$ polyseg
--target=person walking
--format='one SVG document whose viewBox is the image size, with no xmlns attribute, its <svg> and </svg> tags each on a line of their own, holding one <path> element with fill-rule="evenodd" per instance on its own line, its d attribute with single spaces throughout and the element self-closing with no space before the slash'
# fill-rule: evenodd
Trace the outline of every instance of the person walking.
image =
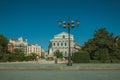
<svg viewBox="0 0 120 80">
<path fill-rule="evenodd" d="M 39 57 L 40 56 L 36 55 L 36 62 L 39 63 Z"/>
</svg>

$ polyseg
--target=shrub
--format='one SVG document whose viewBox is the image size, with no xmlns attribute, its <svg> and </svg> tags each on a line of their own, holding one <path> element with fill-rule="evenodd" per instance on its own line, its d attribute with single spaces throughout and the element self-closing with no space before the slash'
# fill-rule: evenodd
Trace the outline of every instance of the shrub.
<svg viewBox="0 0 120 80">
<path fill-rule="evenodd" d="M 116 59 L 112 59 L 112 63 L 120 63 L 120 60 Z"/>
<path fill-rule="evenodd" d="M 72 57 L 73 63 L 89 63 L 90 61 L 90 57 L 88 52 L 84 51 L 78 51 L 80 52 L 75 52 Z"/>
<path fill-rule="evenodd" d="M 102 63 L 98 60 L 90 60 L 90 63 Z"/>
</svg>

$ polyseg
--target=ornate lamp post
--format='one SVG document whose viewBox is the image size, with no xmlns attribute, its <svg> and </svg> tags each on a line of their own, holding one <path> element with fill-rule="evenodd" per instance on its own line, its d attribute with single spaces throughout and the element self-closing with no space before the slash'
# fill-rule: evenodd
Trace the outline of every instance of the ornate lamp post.
<svg viewBox="0 0 120 80">
<path fill-rule="evenodd" d="M 69 29 L 68 30 L 68 42 L 69 46 L 68 51 L 68 64 L 66 65 L 71 66 L 72 66 L 71 58 L 71 54 L 70 43 L 70 29 L 73 28 L 78 27 L 80 23 L 80 20 L 73 21 L 73 19 L 71 22 L 70 17 L 68 17 L 68 21 L 67 22 L 65 21 L 59 20 L 58 22 L 60 27 L 65 28 Z"/>
</svg>

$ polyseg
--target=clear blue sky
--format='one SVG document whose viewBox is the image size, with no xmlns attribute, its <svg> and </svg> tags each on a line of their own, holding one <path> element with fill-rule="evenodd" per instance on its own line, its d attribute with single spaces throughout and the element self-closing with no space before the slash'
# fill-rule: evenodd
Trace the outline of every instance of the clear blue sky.
<svg viewBox="0 0 120 80">
<path fill-rule="evenodd" d="M 79 28 L 75 28 L 71 30 L 71 34 L 73 34 L 75 38 L 75 39 L 81 46 L 85 42 L 90 38 L 92 38 L 95 30 L 100 28 L 103 27 L 108 28 L 106 29 L 110 32 L 112 32 L 116 35 L 120 35 L 120 0 L 0 0 L 0 34 L 4 34 L 8 39 L 13 38 L 17 38 L 22 36 L 23 38 L 28 39 L 28 42 L 31 43 L 35 43 L 40 44 L 43 48 L 47 50 L 48 49 L 49 41 L 49 40 L 53 38 L 54 35 L 59 33 L 63 31 L 67 31 L 68 30 L 58 27 L 58 22 L 57 22 L 59 19 L 66 20 L 68 19 L 68 16 L 70 16 L 72 20 L 80 19 L 81 23 Z"/>
</svg>

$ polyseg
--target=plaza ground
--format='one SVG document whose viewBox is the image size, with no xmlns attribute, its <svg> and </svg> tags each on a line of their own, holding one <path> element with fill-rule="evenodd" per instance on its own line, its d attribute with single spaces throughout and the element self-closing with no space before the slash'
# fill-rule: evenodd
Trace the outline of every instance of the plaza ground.
<svg viewBox="0 0 120 80">
<path fill-rule="evenodd" d="M 38 63 L 36 62 L 10 62 L 0 63 L 0 79 L 3 80 L 120 80 L 120 65 L 119 63 L 113 64 L 109 63 L 105 64 L 92 64 L 88 63 L 74 64 L 72 66 L 68 66 L 64 63 L 59 64 L 55 64 L 54 61 L 52 61 L 46 62 L 44 60 Z"/>
<path fill-rule="evenodd" d="M 96 64 L 90 63 L 86 63 L 74 64 L 71 66 L 67 66 L 66 63 L 63 63 L 55 64 L 54 61 L 48 61 L 42 60 L 39 62 L 32 61 L 28 62 L 10 62 L 0 63 L 0 70 L 120 70 L 120 63 L 116 63 L 112 64 L 113 63 L 94 63 Z"/>
<path fill-rule="evenodd" d="M 3 80 L 120 80 L 120 70 L 87 70 L 71 71 L 65 71 L 61 70 L 63 71 L 55 70 L 0 70 L 0 79 Z"/>
</svg>

